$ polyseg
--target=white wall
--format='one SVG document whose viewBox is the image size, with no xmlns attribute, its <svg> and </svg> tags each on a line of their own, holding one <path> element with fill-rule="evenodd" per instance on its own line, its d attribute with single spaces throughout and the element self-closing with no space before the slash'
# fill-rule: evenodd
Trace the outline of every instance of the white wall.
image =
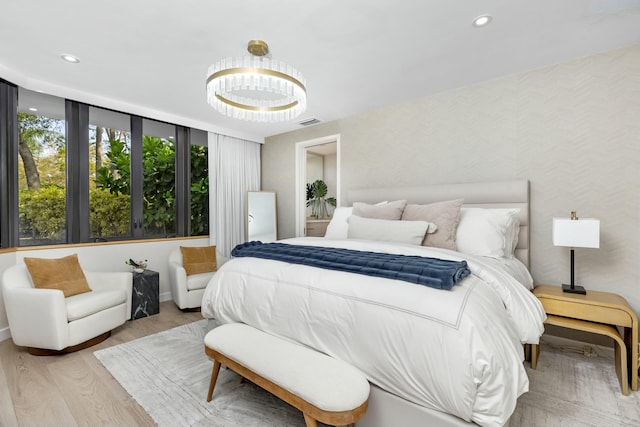
<svg viewBox="0 0 640 427">
<path fill-rule="evenodd" d="M 324 155 L 323 172 L 324 180 L 328 188 L 327 197 L 336 197 L 337 193 L 337 154 Z"/>
<path fill-rule="evenodd" d="M 576 280 L 588 289 L 615 292 L 624 296 L 636 311 L 640 311 L 640 186 L 640 45 L 630 47 L 501 78 L 391 106 L 341 120 L 308 127 L 297 131 L 268 138 L 262 152 L 262 185 L 278 192 L 279 238 L 294 236 L 295 143 L 335 134 L 341 134 L 341 192 L 346 195 L 349 189 L 419 185 L 435 183 L 528 179 L 531 184 L 531 270 L 536 283 L 558 284 L 569 280 L 569 249 L 552 246 L 551 225 L 553 216 L 568 216 L 573 209 L 582 217 L 593 217 L 601 219 L 601 249 L 576 249 Z"/>
<path fill-rule="evenodd" d="M 307 153 L 307 160 L 306 171 L 307 175 L 306 180 L 307 183 L 312 183 L 319 179 L 324 179 L 324 164 L 324 158 L 323 156 Z"/>
<path fill-rule="evenodd" d="M 182 246 L 204 246 L 209 245 L 209 236 L 201 238 L 177 239 L 169 239 L 161 241 L 156 240 L 147 242 L 143 241 L 109 244 L 102 244 L 82 246 L 56 247 L 30 250 L 26 248 L 22 248 L 15 252 L 0 254 L 0 276 L 9 267 L 17 263 L 22 263 L 25 257 L 52 258 L 58 258 L 77 253 L 81 266 L 88 271 L 130 271 L 129 267 L 124 262 L 130 258 L 135 260 L 148 259 L 148 269 L 159 272 L 160 286 L 160 300 L 165 301 L 171 299 L 168 268 L 168 257 L 171 251 Z M 0 294 L 0 341 L 9 337 L 8 323 L 3 301 Z"/>
</svg>

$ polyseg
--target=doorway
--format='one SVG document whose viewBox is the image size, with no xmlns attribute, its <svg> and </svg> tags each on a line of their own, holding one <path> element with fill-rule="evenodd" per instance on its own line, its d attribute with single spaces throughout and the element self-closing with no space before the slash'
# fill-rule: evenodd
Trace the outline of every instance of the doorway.
<svg viewBox="0 0 640 427">
<path fill-rule="evenodd" d="M 335 197 L 337 206 L 340 206 L 340 135 L 331 135 L 329 136 L 296 143 L 296 191 L 295 196 L 296 216 L 296 237 L 306 236 L 307 232 L 307 219 L 310 213 L 307 207 L 306 191 L 307 183 L 312 183 L 318 179 L 323 180 L 327 186 L 327 197 Z"/>
</svg>

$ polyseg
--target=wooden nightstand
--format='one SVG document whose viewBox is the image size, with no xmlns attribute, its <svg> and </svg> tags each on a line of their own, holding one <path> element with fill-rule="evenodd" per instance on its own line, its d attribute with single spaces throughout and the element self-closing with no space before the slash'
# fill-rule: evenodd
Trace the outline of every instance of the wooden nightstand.
<svg viewBox="0 0 640 427">
<path fill-rule="evenodd" d="M 328 225 L 331 219 L 306 219 L 306 237 L 324 237 Z"/>
<path fill-rule="evenodd" d="M 534 288 L 534 293 L 541 302 L 547 314 L 547 319 L 545 323 L 559 326 L 608 336 L 614 339 L 615 347 L 616 370 L 623 394 L 627 395 L 629 386 L 634 391 L 638 391 L 638 319 L 635 313 L 624 298 L 612 293 L 593 291 L 588 291 L 586 295 L 563 293 L 561 286 L 539 285 Z M 532 345 L 531 365 L 535 370 L 541 346 Z M 620 334 L 618 327 L 622 327 L 624 336 Z"/>
</svg>

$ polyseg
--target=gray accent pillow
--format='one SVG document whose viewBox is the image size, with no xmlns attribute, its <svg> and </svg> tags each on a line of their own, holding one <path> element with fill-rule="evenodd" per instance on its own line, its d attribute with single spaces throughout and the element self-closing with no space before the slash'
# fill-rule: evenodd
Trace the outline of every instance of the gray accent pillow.
<svg viewBox="0 0 640 427">
<path fill-rule="evenodd" d="M 436 224 L 438 228 L 436 232 L 431 234 L 426 234 L 422 244 L 424 246 L 436 247 L 453 250 L 457 250 L 456 245 L 456 233 L 458 225 L 460 221 L 461 209 L 464 199 L 453 200 L 433 203 L 424 205 L 408 204 L 404 209 L 401 220 L 424 221 Z"/>
<path fill-rule="evenodd" d="M 400 220 L 404 209 L 406 205 L 406 200 L 397 200 L 389 203 L 378 205 L 371 205 L 366 203 L 358 202 L 353 203 L 353 209 L 352 214 L 360 217 L 376 219 L 395 220 Z"/>
</svg>

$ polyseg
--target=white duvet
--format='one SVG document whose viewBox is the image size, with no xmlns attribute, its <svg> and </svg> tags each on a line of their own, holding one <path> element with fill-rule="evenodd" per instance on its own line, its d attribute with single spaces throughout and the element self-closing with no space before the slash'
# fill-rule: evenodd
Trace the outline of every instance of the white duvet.
<svg viewBox="0 0 640 427">
<path fill-rule="evenodd" d="M 328 240 L 320 238 L 298 238 L 279 241 L 283 243 L 335 247 L 467 261 L 472 274 L 448 291 L 393 280 L 256 258 L 235 258 L 221 267 L 206 288 L 202 304 L 202 315 L 221 323 L 242 322 L 268 332 L 299 342 L 356 366 L 377 386 L 417 404 L 448 413 L 483 426 L 505 425 L 515 408 L 517 397 L 528 390 L 528 380 L 523 364 L 523 343 L 537 343 L 543 331 L 544 310 L 533 294 L 496 263 L 485 263 L 482 258 L 435 248 L 356 240 Z"/>
</svg>

